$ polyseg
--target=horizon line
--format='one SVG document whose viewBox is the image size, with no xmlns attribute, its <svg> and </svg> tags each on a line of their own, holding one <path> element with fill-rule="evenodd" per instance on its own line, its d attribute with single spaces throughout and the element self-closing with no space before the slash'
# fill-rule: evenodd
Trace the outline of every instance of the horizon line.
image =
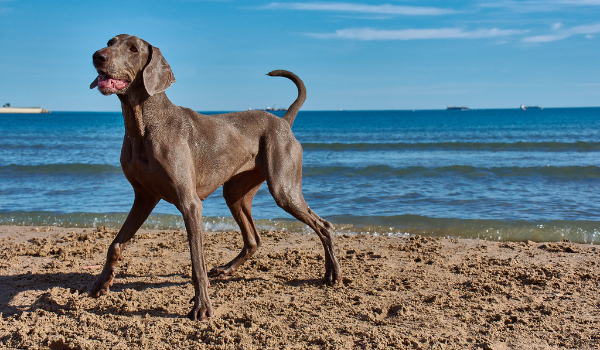
<svg viewBox="0 0 600 350">
<path fill-rule="evenodd" d="M 447 108 L 431 108 L 399 109 L 315 109 L 301 110 L 298 112 L 344 112 L 367 111 L 438 111 L 449 110 Z M 233 112 L 256 111 L 279 112 L 285 112 L 285 110 L 274 110 L 256 109 L 234 110 L 200 110 L 192 109 L 197 112 L 225 112 L 229 113 Z M 51 112 L 71 112 L 75 113 L 79 112 L 96 113 L 123 113 L 119 110 L 107 110 L 103 111 L 95 110 L 48 110 Z M 583 108 L 600 108 L 600 105 L 596 106 L 575 106 L 546 107 L 540 106 L 532 105 L 526 107 L 542 107 L 542 109 L 560 109 Z M 522 109 L 519 107 L 493 107 L 473 108 L 467 107 L 467 110 L 503 110 Z"/>
</svg>

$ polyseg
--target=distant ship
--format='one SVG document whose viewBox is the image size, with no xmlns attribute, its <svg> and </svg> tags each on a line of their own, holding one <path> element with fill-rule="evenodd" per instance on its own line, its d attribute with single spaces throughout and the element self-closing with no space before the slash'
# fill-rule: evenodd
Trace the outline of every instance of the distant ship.
<svg viewBox="0 0 600 350">
<path fill-rule="evenodd" d="M 49 113 L 51 112 L 47 110 L 40 107 L 1 107 L 0 109 L 0 113 L 8 114 L 9 113 L 28 114 Z"/>
<path fill-rule="evenodd" d="M 447 106 L 447 110 L 469 110 L 469 108 L 468 107 L 460 106 Z"/>
<path fill-rule="evenodd" d="M 248 108 L 248 110 L 252 110 L 267 111 L 287 111 L 287 109 L 285 108 L 277 108 L 268 106 L 264 109 L 258 109 Z"/>
<path fill-rule="evenodd" d="M 541 110 L 544 108 L 540 106 L 528 106 L 522 105 L 519 107 L 523 110 L 527 110 L 529 109 L 536 110 Z"/>
<path fill-rule="evenodd" d="M 263 110 L 268 111 L 287 111 L 287 109 L 285 108 L 279 108 L 271 107 L 267 107 Z"/>
</svg>

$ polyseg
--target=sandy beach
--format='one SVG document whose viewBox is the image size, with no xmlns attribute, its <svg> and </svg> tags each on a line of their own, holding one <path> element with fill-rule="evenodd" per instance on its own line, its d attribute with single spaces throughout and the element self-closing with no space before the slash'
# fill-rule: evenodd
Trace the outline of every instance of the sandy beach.
<svg viewBox="0 0 600 350">
<path fill-rule="evenodd" d="M 217 316 L 206 323 L 196 323 L 185 318 L 193 292 L 190 277 L 191 268 L 185 232 L 140 230 L 126 250 L 110 294 L 95 300 L 86 294 L 101 269 L 107 248 L 117 231 L 112 229 L 0 226 L 0 344 L 12 348 L 47 349 L 205 349 L 372 349 L 395 348 L 424 349 L 509 349 L 600 348 L 600 247 L 570 243 L 500 242 L 422 237 L 418 236 L 408 238 L 340 235 L 336 237 L 337 252 L 344 272 L 343 283 L 335 287 L 324 287 L 319 281 L 324 270 L 322 248 L 316 235 L 281 232 L 263 232 L 263 244 L 256 255 L 232 278 L 211 280 L 210 296 Z M 206 234 L 205 246 L 208 268 L 227 262 L 238 253 L 242 243 L 239 232 L 210 232 Z"/>
</svg>

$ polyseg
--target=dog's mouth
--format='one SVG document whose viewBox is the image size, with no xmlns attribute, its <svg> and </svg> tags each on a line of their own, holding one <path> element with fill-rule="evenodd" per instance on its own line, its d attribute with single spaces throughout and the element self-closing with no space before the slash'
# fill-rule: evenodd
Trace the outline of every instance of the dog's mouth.
<svg viewBox="0 0 600 350">
<path fill-rule="evenodd" d="M 97 86 L 101 93 L 105 94 L 120 93 L 124 93 L 130 84 L 130 81 L 126 79 L 121 79 L 113 78 L 108 74 L 102 70 L 98 70 Z"/>
</svg>

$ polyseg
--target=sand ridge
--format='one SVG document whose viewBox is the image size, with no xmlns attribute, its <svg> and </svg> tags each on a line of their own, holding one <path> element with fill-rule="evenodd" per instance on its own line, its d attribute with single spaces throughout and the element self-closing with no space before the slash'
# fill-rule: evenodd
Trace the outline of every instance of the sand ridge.
<svg viewBox="0 0 600 350">
<path fill-rule="evenodd" d="M 396 348 L 421 349 L 511 349 L 600 348 L 600 247 L 570 243 L 496 242 L 414 236 L 410 238 L 336 235 L 336 248 L 344 276 L 341 285 L 334 287 L 323 286 L 320 280 L 324 271 L 323 249 L 317 235 L 282 232 L 262 232 L 263 243 L 254 257 L 231 278 L 211 279 L 210 295 L 217 316 L 206 323 L 193 322 L 185 318 L 193 292 L 189 253 L 185 231 L 141 230 L 127 247 L 110 293 L 95 300 L 87 294 L 104 262 L 106 251 L 117 231 L 103 227 L 94 229 L 46 227 L 0 226 L 0 344 L 14 348 L 45 349 L 188 349 L 373 349 Z M 225 263 L 237 255 L 243 243 L 239 232 L 208 232 L 205 236 L 205 250 L 208 268 Z"/>
</svg>

